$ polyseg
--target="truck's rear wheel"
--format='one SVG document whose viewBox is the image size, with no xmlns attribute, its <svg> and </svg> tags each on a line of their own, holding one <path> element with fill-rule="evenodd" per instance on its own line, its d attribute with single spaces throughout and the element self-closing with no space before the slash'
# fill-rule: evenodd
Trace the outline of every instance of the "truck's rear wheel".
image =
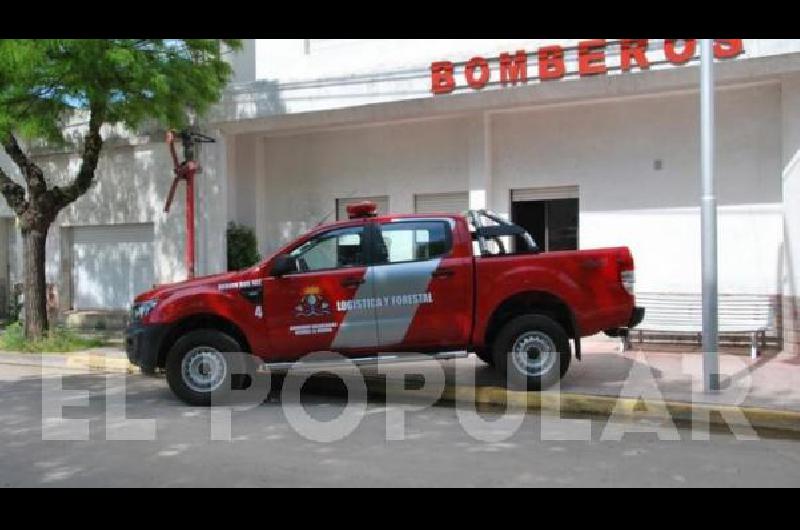
<svg viewBox="0 0 800 530">
<path fill-rule="evenodd" d="M 230 395 L 232 374 L 242 374 L 241 357 L 230 354 L 243 351 L 237 341 L 225 333 L 210 329 L 200 329 L 188 333 L 177 340 L 168 353 L 166 363 L 167 381 L 174 394 L 188 404 L 198 406 L 209 406 L 213 403 L 222 403 L 226 396 Z"/>
<path fill-rule="evenodd" d="M 571 360 L 571 350 L 568 337 L 562 326 L 548 316 L 531 314 L 516 317 L 505 325 L 496 338 L 493 349 L 495 368 L 502 376 L 506 377 L 509 386 L 516 389 L 541 390 L 552 385 L 562 378 L 567 371 Z"/>
</svg>

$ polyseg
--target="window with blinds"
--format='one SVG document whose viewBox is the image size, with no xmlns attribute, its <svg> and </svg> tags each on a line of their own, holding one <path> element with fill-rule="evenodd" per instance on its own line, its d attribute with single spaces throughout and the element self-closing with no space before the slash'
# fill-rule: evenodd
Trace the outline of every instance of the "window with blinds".
<svg viewBox="0 0 800 530">
<path fill-rule="evenodd" d="M 415 209 L 415 213 L 425 214 L 434 213 L 459 213 L 469 209 L 469 196 L 467 191 L 461 192 L 442 193 L 432 194 L 421 194 L 415 195 L 414 205 Z"/>
</svg>

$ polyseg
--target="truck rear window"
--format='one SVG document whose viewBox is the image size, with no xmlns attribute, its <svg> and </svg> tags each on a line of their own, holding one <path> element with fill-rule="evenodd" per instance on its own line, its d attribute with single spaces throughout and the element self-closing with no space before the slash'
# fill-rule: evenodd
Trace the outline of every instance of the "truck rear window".
<svg viewBox="0 0 800 530">
<path fill-rule="evenodd" d="M 376 263 L 397 263 L 427 260 L 442 257 L 448 254 L 452 246 L 450 228 L 449 224 L 444 221 L 400 221 L 391 223 L 381 224 L 379 228 L 381 236 L 377 243 L 377 250 Z"/>
</svg>

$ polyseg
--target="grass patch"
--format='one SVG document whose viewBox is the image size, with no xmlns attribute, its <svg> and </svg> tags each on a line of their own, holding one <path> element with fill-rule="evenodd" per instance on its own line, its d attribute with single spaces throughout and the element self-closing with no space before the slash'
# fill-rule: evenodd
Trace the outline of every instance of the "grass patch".
<svg viewBox="0 0 800 530">
<path fill-rule="evenodd" d="M 24 335 L 24 330 L 20 323 L 16 322 L 7 326 L 0 336 L 0 350 L 34 353 L 49 352 L 67 352 L 78 351 L 106 345 L 106 340 L 96 337 L 88 337 L 82 336 L 71 330 L 64 328 L 56 328 L 49 331 L 44 338 L 36 340 L 27 340 Z"/>
</svg>

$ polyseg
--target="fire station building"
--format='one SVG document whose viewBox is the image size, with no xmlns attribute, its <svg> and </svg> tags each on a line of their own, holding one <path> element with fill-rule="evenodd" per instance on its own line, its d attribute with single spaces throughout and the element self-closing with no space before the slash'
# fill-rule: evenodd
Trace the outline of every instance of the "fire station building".
<svg viewBox="0 0 800 530">
<path fill-rule="evenodd" d="M 637 291 L 645 296 L 698 295 L 701 287 L 700 224 L 699 46 L 693 40 L 547 39 L 465 40 L 269 39 L 244 41 L 244 49 L 231 58 L 236 75 L 220 102 L 205 119 L 202 130 L 218 142 L 201 146 L 197 193 L 197 260 L 199 274 L 226 270 L 225 231 L 229 220 L 253 227 L 263 256 L 320 222 L 342 218 L 347 203 L 371 198 L 381 210 L 402 213 L 489 208 L 526 227 L 545 250 L 628 245 L 636 259 Z M 797 311 L 800 286 L 800 40 L 721 39 L 716 42 L 716 172 L 719 242 L 719 292 L 733 301 L 770 305 L 769 332 L 788 351 L 800 351 L 800 322 Z M 145 130 L 134 133 L 110 129 L 95 188 L 62 213 L 50 234 L 47 273 L 63 313 L 126 309 L 133 295 L 151 284 L 183 279 L 183 199 L 166 215 L 162 208 L 173 175 L 162 130 Z M 0 204 L 0 307 L 5 308 L 14 283 L 21 281 L 20 239 L 6 204 Z M 80 159 L 76 153 L 41 151 L 36 155 L 48 175 L 73 176 Z M 11 173 L 13 164 L 1 154 L 0 163 Z"/>
</svg>

